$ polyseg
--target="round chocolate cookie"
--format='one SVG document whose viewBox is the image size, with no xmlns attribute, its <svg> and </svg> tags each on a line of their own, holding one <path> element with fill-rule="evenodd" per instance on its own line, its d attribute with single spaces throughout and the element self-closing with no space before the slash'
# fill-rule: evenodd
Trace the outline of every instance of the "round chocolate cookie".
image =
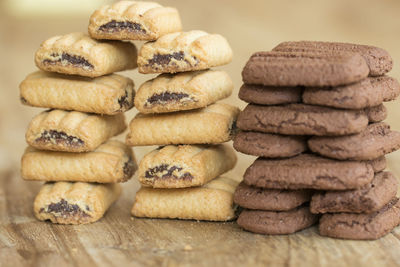
<svg viewBox="0 0 400 267">
<path fill-rule="evenodd" d="M 370 123 L 376 122 L 380 122 L 386 119 L 388 114 L 387 109 L 383 104 L 380 104 L 380 105 L 364 109 Z"/>
<path fill-rule="evenodd" d="M 239 98 L 244 101 L 248 103 L 252 103 L 264 105 L 272 105 L 292 103 L 297 103 L 302 101 L 302 94 L 303 90 L 302 87 L 278 87 L 258 85 L 243 84 L 240 89 L 239 94 Z"/>
</svg>

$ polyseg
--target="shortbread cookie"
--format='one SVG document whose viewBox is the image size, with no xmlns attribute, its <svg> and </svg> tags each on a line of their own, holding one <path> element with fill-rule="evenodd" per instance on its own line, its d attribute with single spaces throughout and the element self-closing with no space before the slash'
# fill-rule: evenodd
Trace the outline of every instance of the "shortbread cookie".
<svg viewBox="0 0 400 267">
<path fill-rule="evenodd" d="M 227 221 L 235 218 L 235 208 L 233 202 L 233 194 L 238 182 L 228 177 L 220 177 L 200 187 L 173 189 L 158 189 L 143 187 L 136 193 L 135 202 L 131 211 L 132 215 L 138 217 L 182 219 L 204 220 L 211 221 Z"/>
<path fill-rule="evenodd" d="M 366 162 L 352 161 L 342 161 L 329 159 L 316 156 L 312 154 L 302 154 L 295 157 L 286 159 L 268 159 L 258 158 L 246 171 L 244 175 L 244 181 L 246 184 L 258 187 L 273 189 L 303 189 L 334 190 L 342 190 L 358 188 L 372 181 L 374 174 L 372 166 Z"/>
<path fill-rule="evenodd" d="M 237 221 L 238 225 L 248 231 L 261 234 L 277 235 L 284 234 L 291 234 L 309 227 L 316 223 L 318 220 L 319 216 L 311 213 L 308 206 L 303 206 L 287 211 L 274 211 L 252 210 L 243 210 L 240 214 Z"/>
<path fill-rule="evenodd" d="M 398 181 L 391 172 L 381 172 L 376 174 L 371 183 L 369 183 L 358 189 L 343 191 L 334 191 L 318 192 L 313 195 L 310 205 L 310 209 L 312 213 L 337 213 L 341 212 L 356 213 L 369 213 L 374 212 L 380 209 L 396 196 L 398 187 Z"/>
<path fill-rule="evenodd" d="M 299 154 L 307 150 L 307 142 L 305 138 L 301 136 L 289 136 L 256 132 L 252 132 L 240 131 L 235 136 L 233 145 L 236 150 L 245 154 L 264 157 L 268 158 L 291 157 Z"/>
<path fill-rule="evenodd" d="M 144 74 L 149 73 L 172 73 L 197 70 L 202 70 L 217 66 L 228 64 L 232 59 L 232 51 L 226 39 L 218 34 L 210 34 L 202 31 L 194 30 L 195 31 L 173 33 L 165 35 L 153 42 L 149 42 L 143 45 L 139 53 L 138 60 L 139 72 Z"/>
<path fill-rule="evenodd" d="M 129 128 L 129 132 L 126 139 L 127 144 L 133 146 L 164 145 L 173 144 L 216 144 L 230 141 L 235 131 L 235 123 L 239 112 L 238 108 L 227 104 L 217 103 L 204 108 L 190 111 L 185 111 L 174 113 L 153 115 L 151 114 L 137 114 L 130 123 Z"/>
<path fill-rule="evenodd" d="M 397 226 L 400 224 L 400 202 L 398 198 L 395 198 L 378 211 L 368 214 L 354 214 L 348 213 L 330 214 L 326 214 L 321 217 L 319 227 L 319 231 L 320 235 L 336 238 L 360 240 L 373 240 L 381 238 L 393 230 Z"/>
<path fill-rule="evenodd" d="M 98 147 L 95 151 L 86 153 L 51 152 L 38 150 L 31 147 L 26 149 L 21 161 L 21 171 L 22 177 L 26 180 L 55 181 L 65 181 L 88 182 L 109 183 L 124 182 L 130 179 L 137 169 L 137 165 L 136 160 L 131 148 L 118 141 L 110 140 Z"/>
<path fill-rule="evenodd" d="M 311 190 L 289 190 L 271 189 L 259 188 L 247 185 L 242 181 L 237 188 L 234 194 L 234 202 L 240 206 L 247 209 L 261 210 L 278 211 L 286 211 L 291 210 L 311 200 L 312 192 Z"/>
<path fill-rule="evenodd" d="M 385 156 L 383 156 L 372 160 L 366 161 L 364 161 L 371 165 L 375 173 L 377 173 L 383 171 L 386 167 L 386 160 Z"/>
<path fill-rule="evenodd" d="M 400 86 L 398 81 L 393 78 L 385 76 L 379 77 L 369 77 L 357 83 L 330 88 L 306 88 L 303 94 L 303 102 L 309 104 L 335 107 L 338 108 L 357 109 L 361 109 L 369 107 L 373 107 L 381 104 L 385 101 L 390 101 L 396 99 L 400 93 Z"/>
<path fill-rule="evenodd" d="M 383 122 L 375 123 L 369 124 L 365 130 L 358 134 L 346 136 L 330 137 L 312 137 L 308 142 L 309 147 L 312 151 L 327 157 L 345 160 L 372 160 L 397 150 L 400 148 L 400 132 L 394 131 L 391 130 L 389 125 Z"/>
<path fill-rule="evenodd" d="M 334 53 L 343 51 L 348 52 L 352 52 L 360 54 L 366 62 L 369 68 L 369 75 L 374 76 L 379 76 L 384 74 L 388 72 L 392 69 L 393 63 L 392 59 L 387 51 L 381 48 L 365 45 L 347 43 L 331 42 L 305 41 L 299 41 L 297 42 L 283 42 L 273 49 L 273 51 L 297 52 L 322 51 Z"/>
<path fill-rule="evenodd" d="M 184 110 L 188 110 L 205 107 L 231 95 L 233 89 L 233 85 L 232 81 L 227 73 L 222 71 L 218 71 L 208 70 L 209 71 L 186 72 L 174 75 L 168 74 L 162 74 L 155 78 L 144 83 L 139 89 L 135 98 L 135 107 L 142 113 L 161 113 Z"/>
<path fill-rule="evenodd" d="M 88 30 L 92 38 L 99 39 L 130 40 L 155 40 L 166 34 L 181 31 L 182 27 L 180 17 L 178 11 L 174 8 L 168 7 L 164 7 L 157 3 L 153 2 L 131 1 L 120 1 L 110 5 L 104 5 L 97 10 L 91 15 Z"/>
<path fill-rule="evenodd" d="M 251 103 L 263 105 L 273 105 L 293 103 L 297 103 L 302 102 L 303 87 L 280 87 L 257 85 L 243 84 L 240 89 L 239 94 L 239 98 L 247 103 Z"/>
<path fill-rule="evenodd" d="M 264 106 L 249 104 L 240 114 L 237 123 L 238 128 L 248 131 L 256 131 L 270 133 L 275 133 L 291 135 L 309 135 L 326 136 L 345 135 L 358 133 L 364 130 L 368 124 L 368 119 L 364 111 L 360 110 L 341 110 L 332 108 L 300 104 L 291 104 L 279 106 Z"/>
<path fill-rule="evenodd" d="M 38 107 L 80 111 L 85 112 L 112 115 L 127 111 L 133 107 L 135 94 L 133 81 L 130 79 L 121 75 L 113 74 L 92 79 L 90 78 L 75 76 L 69 76 L 48 72 L 38 71 L 28 75 L 20 85 L 20 98 L 22 103 L 26 105 Z"/>
<path fill-rule="evenodd" d="M 105 184 L 74 182 L 51 182 L 44 184 L 35 199 L 34 206 L 34 213 L 37 219 L 44 221 L 49 219 L 52 223 L 67 224 L 83 224 L 95 222 L 101 218 L 107 210 L 118 198 L 121 192 L 121 186 L 118 184 Z"/>
<path fill-rule="evenodd" d="M 387 109 L 383 104 L 381 104 L 377 106 L 364 109 L 366 114 L 368 117 L 369 122 L 373 123 L 374 122 L 380 122 L 386 119 L 388 114 Z"/>
<path fill-rule="evenodd" d="M 126 128 L 124 113 L 112 116 L 106 115 L 98 115 L 79 112 L 75 111 L 53 110 L 49 110 L 41 113 L 34 117 L 30 123 L 25 137 L 28 144 L 38 149 L 58 151 L 75 152 L 85 152 L 92 151 L 110 138 L 123 132 Z"/>
<path fill-rule="evenodd" d="M 35 55 L 35 62 L 37 67 L 45 71 L 56 72 L 67 74 L 75 74 L 88 77 L 96 77 L 111 73 L 136 68 L 137 51 L 134 44 L 127 42 L 119 42 L 115 41 L 101 42 L 90 38 L 87 34 L 77 32 L 53 37 L 43 42 Z"/>
<path fill-rule="evenodd" d="M 368 76 L 369 70 L 364 58 L 358 54 L 350 53 L 304 52 L 257 52 L 251 56 L 242 72 L 243 83 L 252 84 L 261 84 L 267 86 L 315 86 L 319 87 L 328 86 L 337 86 L 357 82 Z"/>
</svg>

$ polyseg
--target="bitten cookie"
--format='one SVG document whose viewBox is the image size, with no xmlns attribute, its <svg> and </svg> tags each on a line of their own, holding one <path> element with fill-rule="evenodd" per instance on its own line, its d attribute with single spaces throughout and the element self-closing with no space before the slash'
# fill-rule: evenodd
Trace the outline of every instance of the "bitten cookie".
<svg viewBox="0 0 400 267">
<path fill-rule="evenodd" d="M 217 103 L 202 109 L 174 113 L 153 115 L 149 114 L 137 114 L 130 123 L 129 128 L 129 132 L 126 139 L 127 144 L 133 146 L 164 145 L 173 144 L 216 144 L 230 141 L 235 130 L 235 123 L 239 112 L 238 108 L 227 104 Z"/>
<path fill-rule="evenodd" d="M 264 106 L 249 104 L 240 114 L 237 123 L 238 128 L 248 131 L 256 131 L 270 133 L 276 133 L 290 135 L 309 135 L 326 136 L 345 135 L 358 133 L 364 130 L 368 124 L 368 120 L 367 116 L 363 110 L 342 110 L 325 107 L 316 106 L 301 104 L 291 104 L 279 106 Z"/>
<path fill-rule="evenodd" d="M 371 183 L 369 183 L 358 189 L 343 191 L 334 191 L 318 192 L 313 195 L 310 205 L 310 209 L 312 213 L 337 213 L 341 212 L 356 213 L 369 213 L 374 212 L 380 209 L 394 198 L 396 197 L 398 186 L 398 181 L 391 172 L 381 172 L 376 174 Z"/>
<path fill-rule="evenodd" d="M 176 146 L 170 145 L 152 151 L 144 156 L 140 163 L 138 172 L 139 182 L 143 185 L 155 188 L 182 188 L 202 185 L 228 171 L 234 167 L 237 160 L 235 152 L 230 146 L 226 145 L 207 146 L 203 145 L 182 145 Z"/>
<path fill-rule="evenodd" d="M 226 39 L 218 34 L 210 34 L 203 31 L 193 30 L 195 31 L 173 33 L 164 35 L 154 42 L 149 42 L 143 45 L 139 53 L 138 60 L 139 72 L 144 74 L 149 73 L 171 73 L 198 70 L 202 70 L 217 66 L 228 64 L 232 59 L 232 51 Z"/>
<path fill-rule="evenodd" d="M 386 119 L 388 114 L 387 109 L 383 104 L 381 104 L 377 106 L 364 109 L 365 112 L 368 118 L 369 122 L 373 123 L 374 122 L 380 122 Z"/>
<path fill-rule="evenodd" d="M 51 152 L 38 150 L 31 147 L 27 148 L 21 160 L 21 176 L 26 180 L 51 181 L 67 181 L 88 182 L 109 183 L 124 182 L 130 179 L 137 169 L 137 165 L 136 160 L 131 148 L 118 141 L 110 140 L 98 147 L 95 151 L 86 153 Z"/>
<path fill-rule="evenodd" d="M 80 111 L 83 112 L 113 115 L 127 111 L 133 107 L 135 94 L 134 85 L 132 80 L 121 75 L 113 74 L 92 79 L 90 78 L 75 76 L 69 76 L 48 72 L 38 71 L 28 75 L 20 85 L 20 98 L 22 103 L 26 105 L 38 107 Z"/>
<path fill-rule="evenodd" d="M 110 138 L 123 132 L 126 128 L 125 119 L 124 114 L 113 115 L 115 116 L 89 114 L 75 111 L 53 110 L 49 110 L 41 113 L 34 117 L 30 123 L 25 136 L 28 144 L 38 149 L 58 151 L 75 152 L 85 152 L 92 151 Z"/>
<path fill-rule="evenodd" d="M 369 124 L 365 130 L 358 134 L 346 136 L 332 137 L 312 137 L 308 142 L 309 147 L 312 151 L 327 157 L 345 160 L 372 160 L 397 150 L 400 148 L 400 132 L 394 131 L 391 130 L 389 125 L 383 122 L 375 123 Z"/>
<path fill-rule="evenodd" d="M 360 240 L 373 240 L 381 238 L 393 230 L 397 226 L 400 224 L 400 202 L 398 198 L 395 198 L 377 212 L 366 214 L 354 214 L 348 213 L 330 214 L 326 214 L 321 217 L 319 227 L 319 231 L 320 235 L 336 238 Z"/>
<path fill-rule="evenodd" d="M 296 42 L 284 42 L 275 47 L 272 51 L 298 52 L 321 51 L 335 53 L 344 51 L 347 52 L 353 52 L 359 54 L 363 57 L 367 64 L 369 68 L 369 74 L 372 76 L 379 76 L 384 74 L 388 72 L 392 69 L 393 63 L 392 59 L 387 51 L 381 48 L 365 45 L 347 43 L 331 42 L 305 41 L 300 41 Z"/>
<path fill-rule="evenodd" d="M 302 102 L 303 87 L 278 87 L 258 85 L 243 84 L 240 89 L 239 94 L 239 98 L 247 103 L 251 103 L 263 105 L 275 105 L 282 104 L 297 103 Z"/>
<path fill-rule="evenodd" d="M 133 216 L 140 217 L 159 218 L 186 219 L 216 221 L 227 221 L 235 218 L 235 209 L 233 203 L 233 194 L 238 182 L 228 177 L 220 177 L 200 187 L 176 189 L 158 189 L 142 187 L 136 194 L 135 201 L 131 212 Z"/>
<path fill-rule="evenodd" d="M 129 1 L 120 1 L 110 5 L 105 5 L 101 7 L 92 14 L 90 18 L 88 30 L 92 38 L 99 39 L 130 40 L 155 40 L 168 33 L 177 32 L 182 30 L 181 20 L 178 11 L 174 8 L 168 7 L 164 7 L 157 3 L 153 2 Z"/>
<path fill-rule="evenodd" d="M 44 221 L 49 219 L 52 223 L 67 224 L 83 224 L 95 222 L 101 218 L 107 210 L 118 198 L 121 192 L 121 188 L 119 184 L 103 184 L 76 182 L 53 182 L 45 183 L 36 197 L 34 203 L 34 213 L 37 219 Z"/>
<path fill-rule="evenodd" d="M 233 83 L 229 76 L 226 72 L 220 71 L 206 70 L 208 71 L 186 72 L 174 75 L 168 74 L 162 74 L 155 78 L 144 83 L 138 90 L 135 100 L 135 107 L 142 113 L 163 113 L 184 110 L 188 110 L 205 107 L 231 95 L 233 88 Z"/>
<path fill-rule="evenodd" d="M 311 213 L 308 206 L 302 206 L 292 210 L 286 211 L 274 211 L 252 210 L 243 210 L 240 214 L 237 221 L 238 225 L 248 231 L 261 234 L 279 235 L 282 234 L 291 234 L 309 227 L 316 223 L 318 220 L 319 216 Z"/>
<path fill-rule="evenodd" d="M 35 62 L 37 67 L 45 71 L 56 72 L 67 74 L 75 74 L 88 77 L 96 77 L 111 73 L 136 68 L 137 51 L 134 44 L 127 42 L 119 42 L 115 41 L 101 42 L 90 38 L 87 34 L 77 32 L 53 37 L 43 42 L 35 55 Z"/>
<path fill-rule="evenodd" d="M 234 194 L 234 202 L 240 206 L 247 209 L 259 210 L 278 211 L 286 211 L 291 210 L 311 200 L 312 192 L 311 190 L 289 190 L 271 189 L 259 188 L 247 185 L 242 181 L 237 188 Z"/>
<path fill-rule="evenodd" d="M 352 161 L 345 161 L 333 160 L 316 156 L 312 154 L 302 154 L 295 157 L 286 159 L 268 159 L 258 158 L 246 171 L 244 175 L 244 182 L 249 185 L 263 188 L 276 189 L 302 189 L 337 190 L 356 189 L 372 181 L 374 174 L 372 166 L 366 162 Z"/>
<path fill-rule="evenodd" d="M 259 84 L 267 86 L 315 86 L 319 87 L 328 86 L 337 86 L 357 82 L 368 76 L 369 69 L 363 57 L 358 54 L 352 53 L 305 52 L 258 52 L 253 54 L 242 71 L 243 82 L 250 84 Z"/>
<path fill-rule="evenodd" d="M 245 154 L 269 158 L 290 157 L 297 155 L 307 150 L 307 142 L 305 138 L 301 136 L 290 136 L 271 134 L 266 133 L 254 132 L 239 131 L 235 136 L 233 145 L 236 150 Z"/>
</svg>

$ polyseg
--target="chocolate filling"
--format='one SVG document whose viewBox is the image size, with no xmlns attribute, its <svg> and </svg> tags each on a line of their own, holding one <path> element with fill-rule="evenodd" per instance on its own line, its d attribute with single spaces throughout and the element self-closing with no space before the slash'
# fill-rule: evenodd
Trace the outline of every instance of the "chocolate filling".
<svg viewBox="0 0 400 267">
<path fill-rule="evenodd" d="M 234 120 L 229 128 L 229 132 L 231 137 L 234 137 L 237 133 L 239 129 L 238 130 L 236 123 L 237 123 L 236 119 L 235 122 Z"/>
<path fill-rule="evenodd" d="M 85 211 L 81 210 L 79 206 L 75 204 L 69 204 L 66 200 L 62 199 L 60 201 L 56 203 L 52 203 L 47 206 L 47 210 L 45 212 L 45 208 L 41 208 L 39 212 L 41 213 L 43 212 L 52 213 L 60 213 L 62 217 L 71 217 L 75 216 L 82 217 L 91 217 L 90 215 L 85 212 Z M 89 211 L 90 209 L 87 205 L 85 210 Z"/>
<path fill-rule="evenodd" d="M 184 168 L 182 168 L 177 166 L 168 167 L 170 166 L 167 164 L 163 164 L 149 169 L 145 172 L 145 177 L 148 178 L 153 178 L 157 179 L 161 178 L 171 178 L 187 180 L 192 180 L 193 176 L 188 172 L 185 173 L 178 177 L 177 176 L 172 174 L 175 170 L 180 171 Z M 157 173 L 161 173 L 165 172 L 166 171 L 168 172 L 164 174 L 160 177 Z"/>
<path fill-rule="evenodd" d="M 34 141 L 37 142 L 51 142 L 54 140 L 56 144 L 62 144 L 73 147 L 79 147 L 84 145 L 84 141 L 77 137 L 68 135 L 64 132 L 60 132 L 55 130 L 48 130 L 50 131 L 44 130 L 46 131 L 42 132 L 41 136 Z"/>
<path fill-rule="evenodd" d="M 124 108 L 129 108 L 130 106 L 130 104 L 128 98 L 128 93 L 129 92 L 125 91 L 125 95 L 119 98 L 118 101 L 119 104 L 121 109 Z"/>
<path fill-rule="evenodd" d="M 126 21 L 123 22 L 121 21 L 112 20 L 112 21 L 102 25 L 98 28 L 99 31 L 111 33 L 118 32 L 124 30 L 126 30 L 130 32 L 134 32 L 144 34 L 146 34 L 146 30 L 142 28 L 142 24 Z"/>
<path fill-rule="evenodd" d="M 156 103 L 171 102 L 180 102 L 178 101 L 184 98 L 188 98 L 189 96 L 188 94 L 184 93 L 178 93 L 164 92 L 160 94 L 154 94 L 149 98 L 147 99 L 146 106 L 148 102 L 151 106 L 152 105 Z M 192 99 L 191 99 L 192 101 L 194 100 Z"/>
<path fill-rule="evenodd" d="M 60 55 L 56 53 L 52 53 L 51 56 L 51 57 L 58 58 L 53 60 L 47 59 L 43 60 L 43 63 L 48 64 L 54 64 L 65 61 L 75 66 L 76 67 L 83 67 L 92 69 L 95 67 L 87 61 L 84 57 L 79 56 L 71 55 L 67 53 L 62 53 L 61 58 Z"/>
<path fill-rule="evenodd" d="M 135 169 L 135 165 L 132 159 L 133 158 L 129 158 L 127 162 L 125 162 L 123 167 L 123 171 L 125 178 L 130 178 L 133 174 Z"/>
<path fill-rule="evenodd" d="M 25 99 L 25 98 L 21 96 L 20 99 L 21 103 L 25 104 L 29 102 Z"/>
<path fill-rule="evenodd" d="M 171 54 L 162 55 L 160 54 L 155 54 L 152 59 L 151 58 L 148 62 L 148 65 L 156 65 L 154 64 L 163 65 L 167 65 L 170 63 L 171 59 L 182 60 L 184 60 L 184 52 L 182 51 L 178 52 L 175 52 Z"/>
</svg>

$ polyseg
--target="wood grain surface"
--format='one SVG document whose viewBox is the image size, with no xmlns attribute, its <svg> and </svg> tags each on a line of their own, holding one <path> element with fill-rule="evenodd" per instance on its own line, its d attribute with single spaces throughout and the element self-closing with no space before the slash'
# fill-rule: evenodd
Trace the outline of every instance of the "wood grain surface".
<svg viewBox="0 0 400 267">
<path fill-rule="evenodd" d="M 400 227 L 382 239 L 375 241 L 348 241 L 319 237 L 316 227 L 288 236 L 263 236 L 243 231 L 233 222 L 223 223 L 131 218 L 130 213 L 135 193 L 139 187 L 136 177 L 123 185 L 123 195 L 109 210 L 104 218 L 94 224 L 78 226 L 57 225 L 36 221 L 32 210 L 33 200 L 39 189 L 40 183 L 23 181 L 19 174 L 20 157 L 26 145 L 24 138 L 25 130 L 31 118 L 42 110 L 23 106 L 19 103 L 19 84 L 27 74 L 35 70 L 33 56 L 42 41 L 51 36 L 76 31 L 86 31 L 90 13 L 58 15 L 22 16 L 12 13 L 1 5 L 5 1 L 0 1 L 0 200 L 0 266 L 124 266 L 129 264 L 133 266 L 152 265 L 170 266 L 181 265 L 210 266 L 263 266 L 267 265 L 308 266 L 400 266 Z M 335 40 L 375 45 L 388 49 L 396 64 L 390 75 L 400 78 L 400 46 L 398 34 L 400 27 L 400 2 L 395 0 L 347 1 L 310 0 L 300 1 L 286 0 L 264 1 L 260 0 L 238 1 L 221 0 L 217 1 L 172 1 L 159 1 L 167 5 L 175 6 L 180 10 L 185 30 L 198 29 L 222 34 L 229 40 L 235 55 L 232 63 L 221 68 L 227 70 L 236 85 L 232 96 L 224 101 L 243 108 L 245 104 L 236 97 L 241 83 L 241 69 L 252 52 L 260 50 L 269 50 L 280 42 L 291 40 Z M 400 130 L 400 106 L 396 101 L 387 104 L 389 111 L 387 122 L 391 124 L 393 129 Z M 240 155 L 238 165 L 230 174 L 239 179 L 254 157 Z M 400 152 L 388 156 L 389 168 L 400 178 Z M 136 87 L 153 76 L 139 74 L 136 70 L 124 73 L 135 81 Z M 139 159 L 153 147 L 134 148 Z M 135 115 L 136 109 L 127 113 L 128 121 Z M 125 133 L 118 138 L 124 141 Z"/>
</svg>

